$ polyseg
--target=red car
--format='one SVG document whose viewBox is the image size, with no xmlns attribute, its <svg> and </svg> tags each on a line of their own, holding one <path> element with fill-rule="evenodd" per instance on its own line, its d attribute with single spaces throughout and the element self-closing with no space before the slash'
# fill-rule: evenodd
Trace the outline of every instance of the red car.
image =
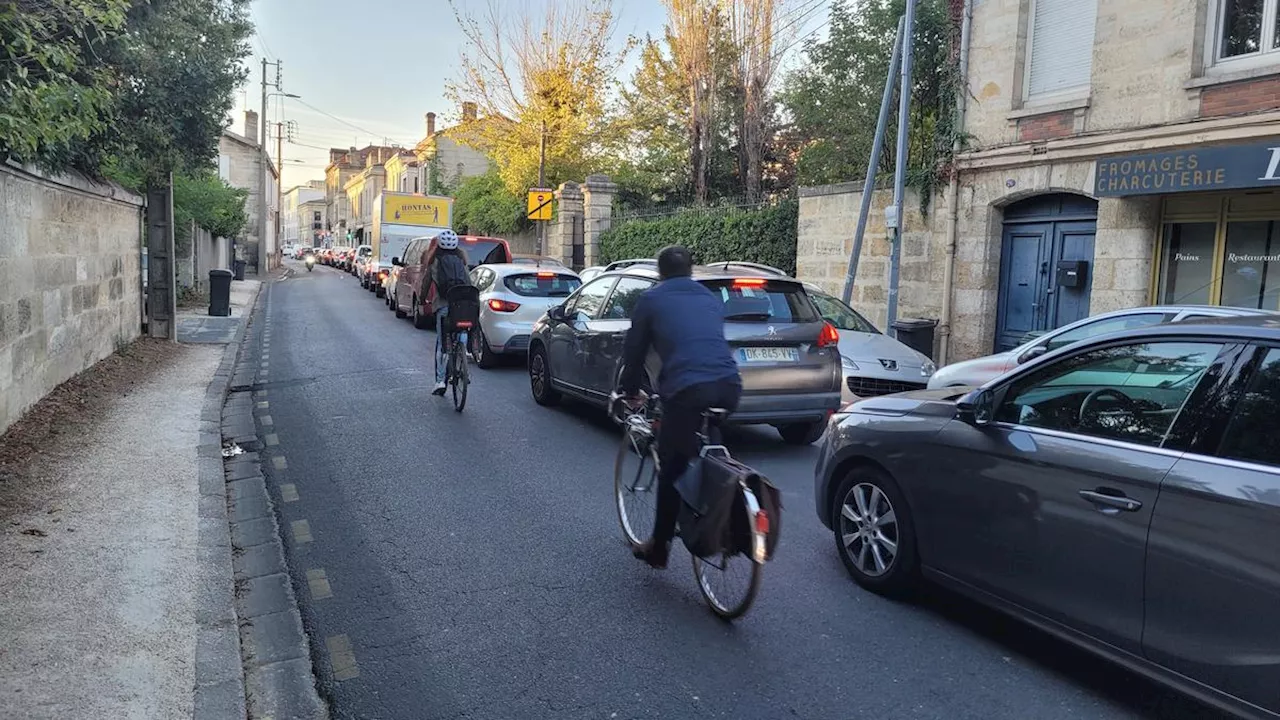
<svg viewBox="0 0 1280 720">
<path fill-rule="evenodd" d="M 419 297 L 423 278 L 436 250 L 434 237 L 421 237 L 410 242 L 402 258 L 393 258 L 393 264 L 401 267 L 393 294 L 394 309 L 397 317 L 411 316 L 415 327 L 422 329 L 432 326 L 434 322 L 432 305 L 435 294 L 435 287 L 429 288 L 427 297 Z M 512 263 L 512 255 L 508 242 L 501 238 L 480 236 L 460 236 L 459 247 L 465 252 L 470 270 L 481 264 Z"/>
</svg>

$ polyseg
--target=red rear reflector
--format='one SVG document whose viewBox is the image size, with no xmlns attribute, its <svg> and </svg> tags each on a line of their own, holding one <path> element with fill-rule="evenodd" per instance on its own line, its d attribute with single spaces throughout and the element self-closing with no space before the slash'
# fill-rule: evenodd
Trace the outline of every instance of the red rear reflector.
<svg viewBox="0 0 1280 720">
<path fill-rule="evenodd" d="M 837 330 L 831 323 L 826 322 L 821 331 L 816 345 L 821 348 L 833 346 L 837 345 L 839 340 L 839 335 Z"/>
<path fill-rule="evenodd" d="M 455 323 L 456 328 L 465 329 L 472 327 L 472 323 L 469 321 L 460 321 Z"/>
<path fill-rule="evenodd" d="M 768 280 L 764 278 L 738 278 L 733 281 L 733 285 L 736 287 L 764 287 Z"/>
<path fill-rule="evenodd" d="M 768 517 L 764 510 L 758 510 L 755 515 L 755 524 L 757 533 L 768 534 L 770 529 L 770 523 Z"/>
<path fill-rule="evenodd" d="M 495 298 L 489 300 L 488 303 L 489 307 L 494 311 L 499 312 L 513 312 L 521 306 L 517 303 Z"/>
</svg>

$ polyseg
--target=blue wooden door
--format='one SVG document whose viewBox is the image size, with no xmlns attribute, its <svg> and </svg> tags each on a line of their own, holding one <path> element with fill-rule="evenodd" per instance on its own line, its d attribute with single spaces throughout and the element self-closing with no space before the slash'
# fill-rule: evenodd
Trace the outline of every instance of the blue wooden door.
<svg viewBox="0 0 1280 720">
<path fill-rule="evenodd" d="M 1051 269 L 1051 283 L 1048 290 L 1050 295 L 1047 305 L 1051 313 L 1047 329 L 1057 328 L 1087 317 L 1089 312 L 1096 223 L 1091 221 L 1055 222 L 1053 250 L 1054 268 L 1059 260 L 1080 260 L 1090 263 L 1079 285 L 1072 287 L 1058 285 L 1056 281 L 1057 273 Z"/>
<path fill-rule="evenodd" d="M 1021 224 L 1006 226 L 1004 234 L 999 299 L 999 322 L 996 345 L 996 351 L 1007 350 L 1023 342 L 1028 333 L 1045 329 L 1045 315 L 1043 307 L 1047 289 L 1047 276 L 1043 270 L 1047 265 L 1051 248 L 1052 224 Z"/>
</svg>

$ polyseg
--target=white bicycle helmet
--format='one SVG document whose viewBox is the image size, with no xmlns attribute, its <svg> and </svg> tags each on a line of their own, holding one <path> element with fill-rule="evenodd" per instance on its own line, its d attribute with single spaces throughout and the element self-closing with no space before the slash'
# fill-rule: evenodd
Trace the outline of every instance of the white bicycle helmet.
<svg viewBox="0 0 1280 720">
<path fill-rule="evenodd" d="M 458 248 L 459 244 L 459 238 L 456 233 L 451 230 L 444 230 L 436 238 L 438 248 L 445 250 L 453 250 Z"/>
</svg>

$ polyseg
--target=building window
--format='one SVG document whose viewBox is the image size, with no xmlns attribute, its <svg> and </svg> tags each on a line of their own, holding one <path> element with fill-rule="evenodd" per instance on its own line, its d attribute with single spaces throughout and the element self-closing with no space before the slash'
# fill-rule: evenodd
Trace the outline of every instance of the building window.
<svg viewBox="0 0 1280 720">
<path fill-rule="evenodd" d="M 1030 0 L 1031 4 L 1023 95 L 1027 101 L 1044 101 L 1065 100 L 1089 95 L 1098 0 Z"/>
<path fill-rule="evenodd" d="M 1217 0 L 1214 9 L 1211 46 L 1213 50 L 1212 60 L 1214 64 L 1228 64 L 1234 69 L 1280 62 L 1280 5 L 1280 0 Z"/>
<path fill-rule="evenodd" d="M 1280 310 L 1280 193 L 1265 192 L 1218 197 L 1214 196 L 1188 199 L 1170 198 L 1166 203 L 1160 246 L 1156 302 L 1164 304 L 1200 304 Z"/>
</svg>

